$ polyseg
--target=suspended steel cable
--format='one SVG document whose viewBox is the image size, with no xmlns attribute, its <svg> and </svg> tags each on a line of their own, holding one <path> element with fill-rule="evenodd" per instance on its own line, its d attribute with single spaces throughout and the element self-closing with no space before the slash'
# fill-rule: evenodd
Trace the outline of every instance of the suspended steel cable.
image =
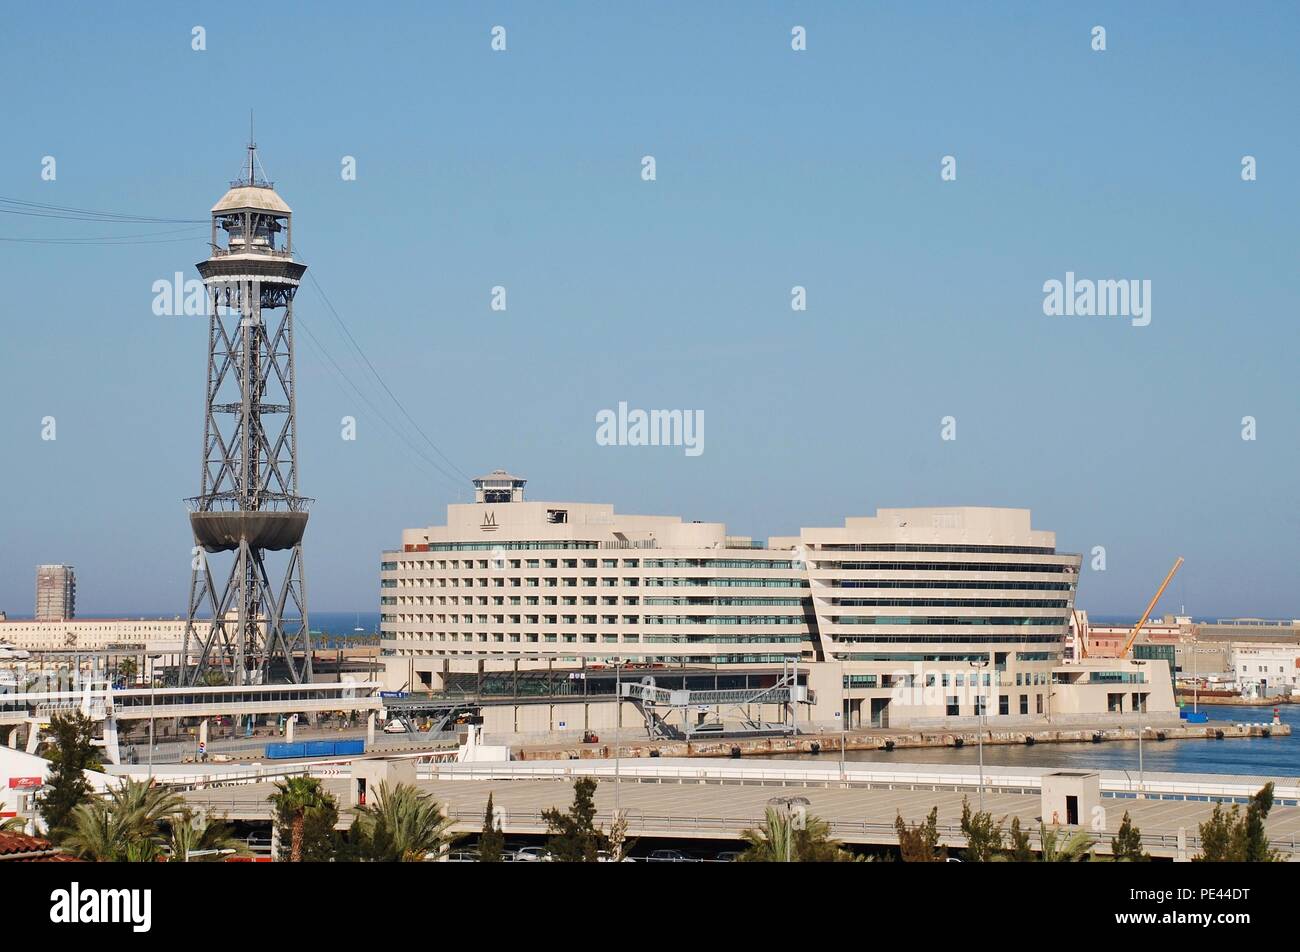
<svg viewBox="0 0 1300 952">
<path fill-rule="evenodd" d="M 459 488 L 470 479 L 427 434 L 378 371 L 359 344 L 313 272 L 308 271 L 313 286 L 355 353 L 392 402 L 419 435 L 446 465 L 438 462 L 409 440 L 393 422 L 389 420 L 353 381 L 299 316 L 299 321 L 311 342 L 339 375 L 410 451 Z M 143 216 L 125 213 L 100 211 L 40 202 L 33 202 L 0 196 L 0 214 L 56 220 L 89 221 L 125 224 L 208 224 L 208 220 Z M 59 237 L 0 237 L 0 241 L 15 243 L 80 245 L 84 244 L 119 245 L 165 243 L 198 240 L 202 236 L 197 233 L 180 237 L 155 237 L 175 234 L 189 229 L 128 235 Z"/>
<path fill-rule="evenodd" d="M 423 461 L 439 476 L 459 489 L 462 484 L 417 446 L 412 443 L 356 385 L 345 371 L 329 353 L 322 342 L 318 339 L 300 315 L 295 315 L 297 325 L 305 331 L 309 341 L 325 359 L 335 372 L 393 433 L 402 444 L 416 456 L 418 461 Z"/>
<path fill-rule="evenodd" d="M 312 281 L 313 285 L 358 355 L 393 402 L 420 435 L 439 456 L 464 480 L 468 482 L 472 479 L 452 461 L 427 435 L 375 368 L 357 342 L 313 273 L 309 271 L 308 276 Z"/>
</svg>

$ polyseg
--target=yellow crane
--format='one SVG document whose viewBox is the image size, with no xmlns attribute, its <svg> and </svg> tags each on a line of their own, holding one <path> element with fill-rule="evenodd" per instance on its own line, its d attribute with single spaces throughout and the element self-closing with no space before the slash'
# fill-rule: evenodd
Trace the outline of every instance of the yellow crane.
<svg viewBox="0 0 1300 952">
<path fill-rule="evenodd" d="M 1131 632 L 1128 639 L 1119 655 L 1120 658 L 1128 657 L 1138 635 L 1171 581 L 1185 560 L 1180 556 L 1176 560 L 1172 567 L 1147 607 L 1140 619 Z"/>
</svg>

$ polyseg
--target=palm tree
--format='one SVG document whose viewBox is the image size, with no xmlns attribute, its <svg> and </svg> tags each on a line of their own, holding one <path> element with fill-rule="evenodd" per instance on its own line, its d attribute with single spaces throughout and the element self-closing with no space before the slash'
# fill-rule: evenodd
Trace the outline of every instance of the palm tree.
<svg viewBox="0 0 1300 952">
<path fill-rule="evenodd" d="M 369 859 L 408 862 L 418 862 L 452 842 L 448 831 L 452 824 L 433 795 L 408 784 L 398 783 L 390 789 L 386 782 L 379 785 L 377 801 L 373 804 L 356 808 L 353 828 L 362 847 L 362 855 Z"/>
<path fill-rule="evenodd" d="M 1078 862 L 1089 858 L 1093 844 L 1092 837 L 1084 831 L 1080 830 L 1062 840 L 1062 832 L 1058 826 L 1049 828 L 1040 823 L 1041 854 L 1039 858 L 1041 862 Z"/>
<path fill-rule="evenodd" d="M 185 803 L 182 795 L 163 787 L 154 785 L 149 780 L 128 780 L 108 792 L 108 804 L 128 832 L 138 837 L 151 837 L 159 840 L 159 824 L 170 821 L 182 812 Z"/>
<path fill-rule="evenodd" d="M 80 857 L 102 862 L 150 860 L 154 857 L 163 838 L 162 824 L 169 824 L 182 811 L 184 802 L 178 794 L 148 782 L 128 779 L 105 796 L 80 804 L 69 817 L 70 831 L 65 843 L 65 847 Z"/>
<path fill-rule="evenodd" d="M 749 846 L 740 859 L 747 862 L 802 862 L 847 861 L 855 859 L 840 843 L 830 837 L 828 822 L 818 817 L 809 815 L 800 824 L 792 814 L 769 806 L 766 810 L 761 828 L 745 830 L 740 837 Z"/>
<path fill-rule="evenodd" d="M 796 862 L 795 853 L 794 826 L 791 816 L 768 806 L 765 811 L 764 824 L 758 829 L 747 829 L 741 833 L 741 837 L 748 847 L 741 857 L 742 861 L 757 862 Z"/>
<path fill-rule="evenodd" d="M 333 798 L 323 790 L 319 780 L 302 775 L 275 782 L 276 793 L 269 797 L 278 816 L 291 827 L 290 862 L 302 862 L 305 823 L 308 812 L 333 805 Z"/>
<path fill-rule="evenodd" d="M 0 832 L 5 832 L 24 833 L 26 828 L 27 820 L 19 816 L 0 819 Z"/>
<path fill-rule="evenodd" d="M 166 844 L 172 862 L 198 862 L 217 859 L 223 854 L 231 853 L 238 854 L 246 852 L 246 846 L 233 835 L 230 826 L 221 818 L 214 818 L 202 813 L 185 810 L 173 820 L 169 827 L 169 834 Z M 196 852 L 206 855 L 195 856 Z"/>
</svg>

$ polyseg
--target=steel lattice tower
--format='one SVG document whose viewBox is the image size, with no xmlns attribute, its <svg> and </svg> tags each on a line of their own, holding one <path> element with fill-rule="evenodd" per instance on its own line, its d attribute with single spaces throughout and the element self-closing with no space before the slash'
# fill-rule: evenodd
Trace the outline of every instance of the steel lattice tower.
<svg viewBox="0 0 1300 952">
<path fill-rule="evenodd" d="M 229 684 L 310 681 L 311 651 L 302 545 L 311 500 L 299 496 L 294 376 L 293 299 L 307 265 L 293 260 L 291 210 L 258 171 L 255 143 L 249 142 L 246 171 L 212 209 L 210 257 L 196 265 L 206 288 L 210 315 L 201 494 L 188 500 L 195 551 L 181 669 L 185 684 L 204 683 L 214 670 Z M 230 568 L 222 572 L 209 555 L 232 553 Z"/>
</svg>

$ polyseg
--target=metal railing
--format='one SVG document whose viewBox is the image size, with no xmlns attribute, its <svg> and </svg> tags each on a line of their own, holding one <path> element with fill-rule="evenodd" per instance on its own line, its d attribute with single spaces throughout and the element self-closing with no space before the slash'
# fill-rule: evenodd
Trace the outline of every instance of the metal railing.
<svg viewBox="0 0 1300 952">
<path fill-rule="evenodd" d="M 751 817 L 697 815 L 693 816 L 673 816 L 625 811 L 629 835 L 642 836 L 655 834 L 717 838 L 739 838 L 744 831 L 759 828 L 761 820 Z M 827 820 L 830 837 L 846 842 L 881 844 L 894 844 L 899 839 L 895 822 Z M 546 832 L 547 825 L 540 811 L 503 813 L 503 828 L 516 833 Z M 1057 844 L 1062 845 L 1078 832 L 1087 833 L 1091 840 L 1091 850 L 1104 854 L 1110 853 L 1111 834 L 1067 826 L 1046 828 L 1049 834 L 1055 831 Z M 1161 854 L 1178 853 L 1180 834 L 1145 834 L 1141 836 L 1144 849 Z M 939 846 L 963 848 L 968 839 L 958 823 L 938 825 Z M 479 811 L 450 810 L 448 814 L 455 824 L 481 828 L 482 816 Z M 1272 849 L 1293 856 L 1300 852 L 1300 844 L 1295 836 L 1270 838 Z M 1202 843 L 1199 835 L 1188 833 L 1182 836 L 1182 847 L 1189 856 L 1201 851 Z M 1031 848 L 1041 852 L 1043 845 L 1043 829 L 1031 827 L 1024 830 Z M 596 813 L 597 824 L 612 824 L 614 817 L 612 812 Z"/>
</svg>

